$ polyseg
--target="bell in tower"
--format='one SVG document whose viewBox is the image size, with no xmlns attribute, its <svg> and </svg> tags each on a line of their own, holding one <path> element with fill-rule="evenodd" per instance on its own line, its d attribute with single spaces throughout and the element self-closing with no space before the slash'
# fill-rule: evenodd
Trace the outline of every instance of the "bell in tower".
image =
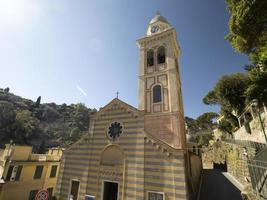
<svg viewBox="0 0 267 200">
<path fill-rule="evenodd" d="M 184 116 L 179 67 L 179 63 L 178 59 L 180 54 L 180 49 L 176 37 L 176 31 L 158 11 L 149 24 L 146 36 L 137 41 L 140 52 L 139 83 L 139 109 L 144 111 L 145 115 L 145 131 L 156 138 L 165 142 L 171 146 L 178 149 L 184 148 L 185 142 Z"/>
</svg>

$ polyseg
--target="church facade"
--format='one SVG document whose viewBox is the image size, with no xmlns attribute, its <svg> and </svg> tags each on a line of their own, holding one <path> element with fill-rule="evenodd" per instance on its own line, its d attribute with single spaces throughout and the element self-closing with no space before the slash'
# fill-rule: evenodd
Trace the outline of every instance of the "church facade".
<svg viewBox="0 0 267 200">
<path fill-rule="evenodd" d="M 178 57 L 179 59 L 180 49 L 176 37 L 176 31 L 158 12 L 149 24 L 146 36 L 136 41 L 140 50 L 139 83 L 139 104 L 138 109 L 131 106 L 117 98 L 114 99 L 93 116 L 91 120 L 89 134 L 84 137 L 66 150 L 62 159 L 56 194 L 58 199 L 87 200 L 182 200 L 189 199 L 188 172 L 188 159 L 186 145 L 183 107 Z"/>
</svg>

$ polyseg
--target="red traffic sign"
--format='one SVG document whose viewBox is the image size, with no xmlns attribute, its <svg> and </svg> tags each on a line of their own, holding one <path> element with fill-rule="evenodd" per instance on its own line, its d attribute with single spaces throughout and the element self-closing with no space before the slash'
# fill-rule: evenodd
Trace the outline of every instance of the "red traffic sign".
<svg viewBox="0 0 267 200">
<path fill-rule="evenodd" d="M 49 192 L 46 190 L 39 190 L 35 197 L 35 200 L 48 200 L 49 196 Z"/>
</svg>

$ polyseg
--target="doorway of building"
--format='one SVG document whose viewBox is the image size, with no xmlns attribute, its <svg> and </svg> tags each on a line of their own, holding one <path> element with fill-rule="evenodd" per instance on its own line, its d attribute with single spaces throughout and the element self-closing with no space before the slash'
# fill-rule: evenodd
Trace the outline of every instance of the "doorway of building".
<svg viewBox="0 0 267 200">
<path fill-rule="evenodd" d="M 213 167 L 214 169 L 218 169 L 224 172 L 227 172 L 227 163 L 225 162 L 223 163 L 219 163 L 221 164 L 215 163 L 213 163 Z"/>
<path fill-rule="evenodd" d="M 103 199 L 101 200 L 118 200 L 118 183 L 116 182 L 104 181 L 103 184 Z"/>
<path fill-rule="evenodd" d="M 79 187 L 80 183 L 79 180 L 72 180 L 71 183 L 70 193 L 69 196 L 69 200 L 77 200 L 78 198 L 79 191 Z"/>
</svg>

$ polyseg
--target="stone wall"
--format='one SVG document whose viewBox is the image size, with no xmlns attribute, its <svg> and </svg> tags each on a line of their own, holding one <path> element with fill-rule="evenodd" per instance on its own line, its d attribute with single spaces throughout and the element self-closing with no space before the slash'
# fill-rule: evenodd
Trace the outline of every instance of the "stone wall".
<svg viewBox="0 0 267 200">
<path fill-rule="evenodd" d="M 232 150 L 228 153 L 227 158 L 227 171 L 232 175 L 243 185 L 245 185 L 249 184 L 250 178 L 250 176 L 248 168 L 247 157 L 245 152 L 244 151 L 243 147 L 238 145 L 232 144 Z M 251 151 L 253 151 L 252 148 Z"/>
<path fill-rule="evenodd" d="M 255 116 L 249 123 L 249 128 L 250 126 L 251 133 L 249 133 L 246 129 L 244 125 L 242 126 L 235 132 L 233 134 L 235 140 L 243 140 L 256 142 L 261 143 L 266 143 L 266 142 L 263 131 L 261 126 L 260 121 L 258 116 Z M 261 114 L 261 118 L 265 128 L 265 133 L 267 133 L 267 112 L 262 112 Z"/>
</svg>

